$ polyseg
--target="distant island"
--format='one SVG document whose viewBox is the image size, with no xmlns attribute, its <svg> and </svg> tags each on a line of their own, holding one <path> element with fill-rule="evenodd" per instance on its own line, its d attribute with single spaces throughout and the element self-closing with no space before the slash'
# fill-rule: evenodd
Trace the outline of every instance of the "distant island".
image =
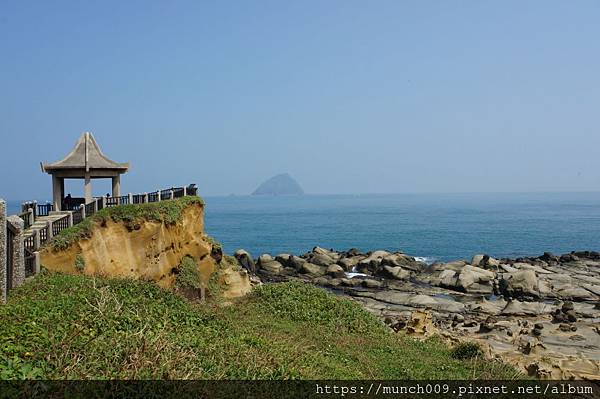
<svg viewBox="0 0 600 399">
<path fill-rule="evenodd" d="M 283 173 L 272 177 L 261 184 L 251 195 L 301 195 L 305 194 L 298 182 L 287 173 Z"/>
</svg>

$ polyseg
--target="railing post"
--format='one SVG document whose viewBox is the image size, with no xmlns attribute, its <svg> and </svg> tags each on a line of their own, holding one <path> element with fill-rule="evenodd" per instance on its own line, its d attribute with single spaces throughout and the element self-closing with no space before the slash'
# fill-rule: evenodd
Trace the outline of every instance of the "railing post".
<svg viewBox="0 0 600 399">
<path fill-rule="evenodd" d="M 183 189 L 183 195 L 184 197 L 187 196 L 187 186 L 184 186 Z"/>
<path fill-rule="evenodd" d="M 170 199 L 174 199 L 174 191 L 172 188 L 170 191 Z"/>
<path fill-rule="evenodd" d="M 48 230 L 48 235 L 47 237 L 49 241 L 52 237 L 53 239 L 53 224 L 52 220 L 48 220 L 47 224 Z"/>
<path fill-rule="evenodd" d="M 148 203 L 148 195 L 149 194 L 145 193 L 144 192 L 143 203 Z"/>
<path fill-rule="evenodd" d="M 35 220 L 37 217 L 37 213 L 38 207 L 37 200 L 34 200 L 33 203 L 33 208 L 32 206 L 33 212 L 33 222 L 35 222 Z"/>
<path fill-rule="evenodd" d="M 102 205 L 102 209 L 106 208 L 106 197 L 102 196 L 100 200 L 101 200 Z"/>
<path fill-rule="evenodd" d="M 7 240 L 6 213 L 6 202 L 2 199 L 0 199 L 0 303 L 4 303 L 6 299 L 7 267 L 7 245 L 6 238 Z"/>
<path fill-rule="evenodd" d="M 133 204 L 133 195 L 132 193 L 128 193 L 128 198 L 129 204 Z"/>
<path fill-rule="evenodd" d="M 93 202 L 94 205 L 93 206 L 94 213 L 98 212 L 98 199 L 95 199 Z"/>
<path fill-rule="evenodd" d="M 81 212 L 81 214 L 82 220 L 86 218 L 86 205 L 85 203 L 80 206 Z"/>
<path fill-rule="evenodd" d="M 72 227 L 73 225 L 73 211 L 68 211 L 68 227 Z"/>
<path fill-rule="evenodd" d="M 34 274 L 38 274 L 40 272 L 41 266 L 40 256 L 39 251 L 35 251 L 34 254 Z"/>
<path fill-rule="evenodd" d="M 161 200 L 161 191 L 159 190 L 157 190 L 157 202 L 160 202 Z"/>
<path fill-rule="evenodd" d="M 34 251 L 36 251 L 40 248 L 41 244 L 40 241 L 40 237 L 39 230 L 33 230 L 34 244 Z"/>
<path fill-rule="evenodd" d="M 25 278 L 25 254 L 23 234 L 24 230 L 24 221 L 16 215 L 7 217 L 7 223 L 10 223 L 14 231 L 13 246 L 12 244 L 13 254 L 12 252 L 13 261 L 12 288 L 15 288 L 22 284 Z"/>
</svg>

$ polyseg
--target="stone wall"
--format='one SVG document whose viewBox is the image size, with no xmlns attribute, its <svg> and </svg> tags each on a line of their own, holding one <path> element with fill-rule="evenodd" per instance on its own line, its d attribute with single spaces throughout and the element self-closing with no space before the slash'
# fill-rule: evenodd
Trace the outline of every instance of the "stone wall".
<svg viewBox="0 0 600 399">
<path fill-rule="evenodd" d="M 6 242 L 6 202 L 2 199 L 0 199 L 0 303 L 4 303 L 6 300 L 6 269 L 7 265 Z"/>
</svg>

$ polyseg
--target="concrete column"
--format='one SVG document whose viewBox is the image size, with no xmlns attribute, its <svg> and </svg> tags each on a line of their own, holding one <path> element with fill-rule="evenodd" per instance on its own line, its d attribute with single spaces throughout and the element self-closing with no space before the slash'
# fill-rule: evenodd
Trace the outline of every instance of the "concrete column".
<svg viewBox="0 0 600 399">
<path fill-rule="evenodd" d="M 113 197 L 117 197 L 121 196 L 120 191 L 120 175 L 116 175 L 118 176 L 112 177 L 112 195 Z"/>
<path fill-rule="evenodd" d="M 0 303 L 5 303 L 6 299 L 6 283 L 7 269 L 6 238 L 6 202 L 2 199 L 0 199 Z"/>
<path fill-rule="evenodd" d="M 53 175 L 52 177 L 53 205 L 53 210 L 56 211 L 62 210 L 61 209 L 63 194 L 62 189 L 63 191 L 64 180 Z"/>
<path fill-rule="evenodd" d="M 25 270 L 24 247 L 24 241 L 23 237 L 24 227 L 24 223 L 22 219 L 15 215 L 7 217 L 7 224 L 10 224 L 15 232 L 13 243 L 13 260 L 12 287 L 15 288 L 22 284 L 25 279 Z"/>
<path fill-rule="evenodd" d="M 86 204 L 92 201 L 92 189 L 91 178 L 89 173 L 86 173 L 84 178 L 85 180 L 84 184 L 85 202 Z"/>
</svg>

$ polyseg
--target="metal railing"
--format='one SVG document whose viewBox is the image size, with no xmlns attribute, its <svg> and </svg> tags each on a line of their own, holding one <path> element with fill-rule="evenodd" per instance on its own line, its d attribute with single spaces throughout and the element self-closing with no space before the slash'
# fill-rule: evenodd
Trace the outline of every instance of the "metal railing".
<svg viewBox="0 0 600 399">
<path fill-rule="evenodd" d="M 63 217 L 52 222 L 52 235 L 55 236 L 63 230 L 64 230 L 69 227 L 69 222 L 70 218 L 68 214 Z"/>
<path fill-rule="evenodd" d="M 33 212 L 31 212 L 28 210 L 24 212 L 23 212 L 18 215 L 24 222 L 24 228 L 27 229 L 33 224 Z"/>
<path fill-rule="evenodd" d="M 135 194 L 137 195 L 133 195 L 132 198 L 133 204 L 140 204 L 145 203 L 146 195 L 144 194 Z"/>
<path fill-rule="evenodd" d="M 73 223 L 74 225 L 80 223 L 83 219 L 83 211 L 85 207 L 82 204 L 80 207 L 72 212 Z"/>
<path fill-rule="evenodd" d="M 37 209 L 37 216 L 48 216 L 51 211 L 53 211 L 53 204 L 49 203 L 45 203 L 47 204 L 38 204 Z"/>
<path fill-rule="evenodd" d="M 95 212 L 96 205 L 95 207 L 96 201 L 93 201 L 89 203 L 84 205 L 85 213 L 86 217 L 92 216 Z"/>
<path fill-rule="evenodd" d="M 25 272 L 25 276 L 26 278 L 34 275 L 36 271 L 35 270 L 35 260 L 36 256 L 34 252 L 28 248 L 24 248 L 24 254 Z"/>
<path fill-rule="evenodd" d="M 171 189 L 160 190 L 160 199 L 161 201 L 165 200 L 169 200 L 173 198 L 173 190 Z"/>
<path fill-rule="evenodd" d="M 156 192 L 152 192 L 147 194 L 148 202 L 158 202 L 159 200 L 159 193 L 157 190 Z"/>
<path fill-rule="evenodd" d="M 45 226 L 38 230 L 40 247 L 41 246 L 43 246 L 48 240 L 48 234 L 49 228 L 47 224 L 46 226 Z"/>
<path fill-rule="evenodd" d="M 35 249 L 35 238 L 32 234 L 31 236 L 29 236 L 23 240 L 24 246 L 24 248 L 30 250 L 30 251 L 34 251 Z"/>
</svg>

